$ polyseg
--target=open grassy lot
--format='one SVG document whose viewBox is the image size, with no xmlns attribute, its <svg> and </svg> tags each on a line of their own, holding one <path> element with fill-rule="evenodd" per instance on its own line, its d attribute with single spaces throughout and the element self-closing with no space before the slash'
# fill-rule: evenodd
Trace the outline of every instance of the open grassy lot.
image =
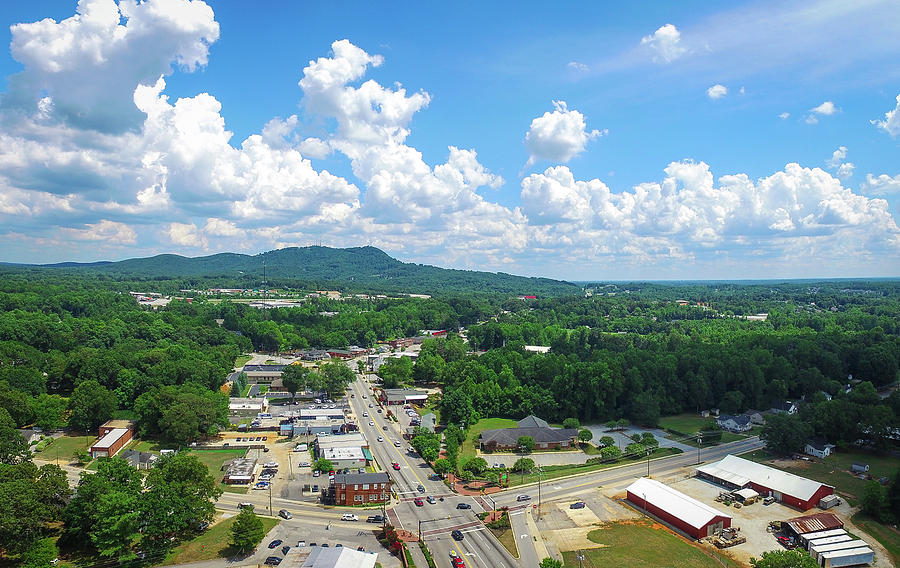
<svg viewBox="0 0 900 568">
<path fill-rule="evenodd" d="M 234 368 L 240 368 L 244 366 L 248 362 L 252 359 L 252 356 L 244 354 L 237 357 L 234 363 Z"/>
<path fill-rule="evenodd" d="M 231 535 L 230 530 L 236 516 L 221 521 L 212 526 L 208 530 L 191 541 L 185 542 L 174 548 L 161 564 L 166 565 L 182 564 L 192 562 L 230 557 L 234 554 L 228 545 Z M 260 516 L 266 533 L 278 523 L 280 519 Z"/>
<path fill-rule="evenodd" d="M 686 434 L 693 434 L 700 430 L 710 419 L 708 418 L 703 418 L 696 414 L 690 413 L 677 415 L 661 417 L 659 421 L 660 428 L 674 430 Z"/>
<path fill-rule="evenodd" d="M 809 461 L 797 460 L 782 460 L 772 463 L 774 456 L 764 451 L 760 450 L 743 457 L 766 464 L 789 472 L 834 486 L 836 491 L 844 496 L 853 504 L 858 504 L 862 496 L 864 487 L 867 482 L 849 473 L 850 465 L 854 462 L 867 463 L 870 467 L 869 474 L 875 479 L 885 476 L 890 477 L 900 466 L 900 460 L 892 457 L 860 452 L 839 452 L 824 459 L 810 457 Z"/>
<path fill-rule="evenodd" d="M 223 449 L 219 450 L 193 450 L 189 453 L 196 455 L 198 459 L 208 467 L 211 474 L 215 479 L 220 479 L 223 474 L 221 469 L 224 462 L 231 459 L 244 457 L 246 453 L 245 449 Z"/>
<path fill-rule="evenodd" d="M 697 547 L 674 535 L 665 530 L 653 528 L 652 523 L 644 519 L 636 521 L 612 523 L 588 533 L 588 539 L 604 547 L 584 550 L 584 563 L 580 562 L 575 551 L 563 553 L 565 567 L 594 566 L 614 566 L 618 568 L 708 568 L 739 567 L 736 562 L 712 550 Z"/>
<path fill-rule="evenodd" d="M 620 465 L 629 464 L 637 462 L 645 462 L 646 458 L 633 458 L 610 463 L 548 466 L 543 466 L 541 479 L 544 481 L 560 477 L 591 472 L 600 470 Z M 509 487 L 513 487 L 524 484 L 537 482 L 539 476 L 536 471 L 529 474 L 523 475 L 515 473 L 510 473 L 509 478 Z M 660 457 L 682 453 L 681 449 L 675 448 L 659 448 L 653 455 L 654 459 Z M 651 460 L 651 471 L 653 467 L 653 463 Z"/>
<path fill-rule="evenodd" d="M 158 442 L 149 440 L 134 439 L 125 447 L 128 449 L 142 452 L 146 452 L 158 454 L 161 448 Z"/>
<path fill-rule="evenodd" d="M 476 449 L 479 437 L 483 430 L 506 428 L 513 428 L 517 426 L 517 422 L 511 419 L 497 418 L 486 418 L 479 421 L 468 428 L 466 440 L 460 445 L 460 457 L 462 462 L 476 455 Z"/>
<path fill-rule="evenodd" d="M 45 460 L 55 460 L 58 456 L 61 463 L 69 463 L 72 459 L 73 454 L 75 450 L 82 450 L 87 451 L 93 443 L 97 440 L 97 435 L 73 436 L 65 435 L 55 439 L 41 452 L 37 453 L 39 458 Z"/>
<path fill-rule="evenodd" d="M 865 531 L 880 542 L 887 550 L 891 557 L 894 566 L 900 566 L 900 530 L 880 523 L 869 518 L 861 513 L 856 513 L 852 518 L 853 523 Z"/>
</svg>

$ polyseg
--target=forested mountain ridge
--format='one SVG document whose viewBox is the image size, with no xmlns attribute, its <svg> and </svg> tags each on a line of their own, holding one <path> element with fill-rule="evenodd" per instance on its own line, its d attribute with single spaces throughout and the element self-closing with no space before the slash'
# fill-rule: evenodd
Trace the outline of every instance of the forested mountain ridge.
<svg viewBox="0 0 900 568">
<path fill-rule="evenodd" d="M 252 255 L 225 253 L 193 258 L 170 254 L 112 262 L 78 263 L 70 262 L 45 265 L 7 265 L 43 269 L 98 273 L 115 277 L 179 279 L 188 278 L 221 278 L 220 286 L 259 287 L 263 278 L 264 268 L 270 287 L 315 287 L 432 294 L 444 291 L 457 292 L 484 292 L 546 296 L 573 294 L 580 292 L 580 288 L 572 283 L 545 278 L 525 277 L 507 274 L 451 269 L 399 261 L 377 248 L 369 246 L 343 249 L 318 246 L 285 248 Z"/>
</svg>

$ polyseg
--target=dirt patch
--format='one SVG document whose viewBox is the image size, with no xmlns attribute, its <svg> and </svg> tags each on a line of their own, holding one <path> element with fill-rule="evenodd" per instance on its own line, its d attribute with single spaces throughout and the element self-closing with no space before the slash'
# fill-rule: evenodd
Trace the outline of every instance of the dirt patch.
<svg viewBox="0 0 900 568">
<path fill-rule="evenodd" d="M 588 533 L 599 528 L 596 526 L 586 526 L 567 529 L 546 531 L 542 533 L 543 538 L 549 541 L 561 552 L 578 550 L 590 548 L 601 548 L 607 545 L 595 543 L 587 538 Z"/>
</svg>

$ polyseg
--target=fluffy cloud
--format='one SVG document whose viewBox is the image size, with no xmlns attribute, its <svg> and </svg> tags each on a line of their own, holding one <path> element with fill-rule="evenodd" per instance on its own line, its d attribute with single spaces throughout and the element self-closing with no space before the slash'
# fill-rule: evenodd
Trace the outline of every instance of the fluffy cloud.
<svg viewBox="0 0 900 568">
<path fill-rule="evenodd" d="M 785 120 L 790 117 L 790 113 L 788 112 L 783 112 L 778 115 L 778 116 L 781 120 Z"/>
<path fill-rule="evenodd" d="M 852 176 L 856 166 L 852 163 L 845 161 L 847 154 L 847 149 L 845 146 L 841 146 L 833 152 L 832 157 L 826 161 L 826 165 L 831 169 L 835 171 L 835 175 L 840 179 L 845 180 Z"/>
<path fill-rule="evenodd" d="M 680 45 L 680 33 L 674 25 L 670 24 L 665 24 L 656 30 L 653 34 L 643 37 L 640 44 L 647 46 L 655 52 L 653 59 L 656 62 L 662 62 L 669 63 L 681 57 L 688 49 Z"/>
<path fill-rule="evenodd" d="M 895 108 L 885 113 L 885 120 L 872 120 L 871 123 L 886 132 L 892 137 L 896 137 L 900 132 L 900 94 L 896 98 L 897 104 Z"/>
<path fill-rule="evenodd" d="M 218 39 L 219 29 L 210 7 L 200 0 L 156 0 L 142 3 L 124 2 L 118 5 L 114 0 L 79 0 L 75 15 L 59 22 L 49 19 L 11 26 L 11 53 L 26 69 L 9 78 L 9 88 L 3 99 L 4 108 L 30 114 L 36 110 L 74 126 L 106 132 L 116 132 L 139 128 L 142 117 L 132 102 L 132 92 L 137 84 L 154 82 L 159 76 L 171 73 L 173 64 L 190 71 L 206 64 L 210 44 Z"/>
<path fill-rule="evenodd" d="M 706 93 L 709 98 L 714 100 L 719 99 L 727 95 L 728 91 L 727 87 L 720 84 L 715 84 L 707 89 Z"/>
<path fill-rule="evenodd" d="M 900 194 L 900 174 L 893 177 L 883 174 L 876 177 L 871 174 L 868 174 L 865 182 L 861 185 L 861 190 L 865 193 L 878 196 L 884 196 L 896 194 Z"/>
<path fill-rule="evenodd" d="M 806 118 L 806 122 L 809 124 L 817 124 L 820 116 L 830 116 L 840 111 L 832 101 L 826 101 L 821 104 L 809 110 L 809 113 Z"/>
<path fill-rule="evenodd" d="M 97 223 L 87 223 L 84 229 L 79 229 L 67 228 L 63 230 L 67 237 L 75 240 L 90 241 L 101 241 L 108 243 L 122 245 L 136 243 L 136 232 L 126 224 L 107 220 L 102 220 Z"/>
<path fill-rule="evenodd" d="M 525 145 L 530 155 L 528 165 L 540 160 L 566 163 L 584 150 L 588 142 L 601 136 L 605 133 L 595 129 L 588 131 L 583 114 L 575 110 L 568 110 L 566 101 L 553 101 L 555 110 L 551 112 L 546 112 L 541 116 L 533 119 L 525 138 Z"/>
<path fill-rule="evenodd" d="M 567 68 L 575 72 L 582 73 L 586 72 L 590 69 L 586 64 L 576 61 L 571 61 L 567 64 Z"/>
</svg>

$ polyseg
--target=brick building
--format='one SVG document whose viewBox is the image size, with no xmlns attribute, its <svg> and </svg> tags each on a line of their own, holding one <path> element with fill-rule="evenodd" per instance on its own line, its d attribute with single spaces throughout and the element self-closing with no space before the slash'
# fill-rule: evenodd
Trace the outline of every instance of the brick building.
<svg viewBox="0 0 900 568">
<path fill-rule="evenodd" d="M 387 473 L 379 472 L 377 473 L 351 474 L 337 474 L 331 484 L 328 491 L 328 501 L 333 500 L 334 505 L 355 505 L 371 503 L 384 503 L 389 502 L 391 495 L 391 480 Z"/>
<path fill-rule="evenodd" d="M 135 422 L 127 420 L 110 420 L 99 427 L 99 439 L 90 448 L 91 458 L 108 457 L 113 457 L 133 438 L 135 427 Z"/>
</svg>

